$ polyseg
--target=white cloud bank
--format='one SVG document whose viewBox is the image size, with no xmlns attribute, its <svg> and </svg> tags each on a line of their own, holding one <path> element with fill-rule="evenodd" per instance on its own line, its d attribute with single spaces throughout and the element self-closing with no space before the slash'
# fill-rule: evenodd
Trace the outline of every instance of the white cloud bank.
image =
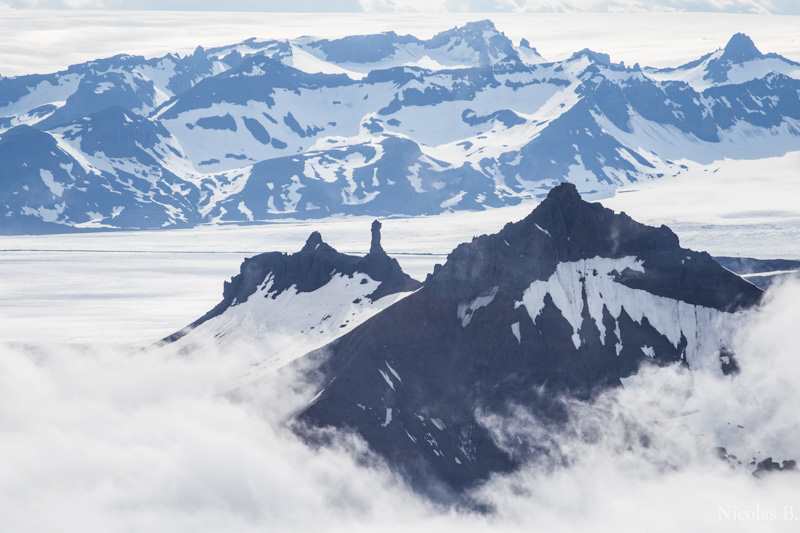
<svg viewBox="0 0 800 533">
<path fill-rule="evenodd" d="M 565 531 L 797 531 L 793 516 L 800 516 L 800 474 L 776 475 L 758 479 L 717 459 L 714 448 L 722 439 L 747 463 L 750 452 L 779 459 L 800 456 L 800 426 L 795 408 L 800 404 L 800 363 L 795 326 L 800 320 L 800 282 L 773 291 L 739 337 L 736 347 L 743 373 L 734 380 L 672 368 L 650 369 L 592 405 L 572 405 L 574 412 L 583 415 L 562 434 L 549 433 L 523 414 L 512 420 L 489 420 L 501 434 L 535 438 L 549 447 L 564 463 L 533 462 L 516 475 L 493 480 L 479 495 L 497 509 L 487 516 L 434 507 L 410 493 L 378 462 L 365 467 L 353 458 L 365 452 L 357 440 L 342 436 L 334 448 L 313 450 L 301 444 L 281 423 L 298 398 L 278 381 L 266 383 L 235 401 L 226 393 L 259 352 L 216 353 L 211 349 L 191 357 L 157 351 L 128 353 L 97 349 L 0 347 L 0 527 L 3 531 L 130 532 L 381 531 Z"/>
<path fill-rule="evenodd" d="M 443 12 L 492 12 L 501 11 L 524 12 L 647 12 L 651 11 L 714 12 L 772 14 L 800 14 L 800 5 L 794 0 L 268 0 L 230 0 L 223 3 L 207 0 L 6 0 L 0 5 L 13 8 L 84 9 L 114 9 L 244 11 L 265 11 L 288 12 L 309 11 L 332 12 L 434 11 Z"/>
</svg>

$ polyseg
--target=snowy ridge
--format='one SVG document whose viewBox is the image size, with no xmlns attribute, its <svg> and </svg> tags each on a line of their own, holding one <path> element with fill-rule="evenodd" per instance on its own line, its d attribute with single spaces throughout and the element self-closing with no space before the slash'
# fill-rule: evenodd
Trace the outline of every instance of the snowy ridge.
<svg viewBox="0 0 800 533">
<path fill-rule="evenodd" d="M 569 180 L 583 192 L 602 197 L 631 184 L 700 172 L 700 166 L 724 159 L 762 159 L 800 150 L 800 64 L 773 54 L 762 54 L 746 36 L 735 35 L 725 48 L 676 69 L 650 69 L 616 63 L 606 54 L 585 49 L 560 62 L 545 62 L 527 40 L 516 45 L 486 20 L 445 31 L 427 40 L 391 33 L 331 39 L 255 40 L 158 58 L 119 56 L 76 65 L 63 72 L 0 79 L 0 152 L 9 152 L 28 127 L 42 134 L 20 154 L 4 159 L 4 187 L 0 192 L 0 213 L 9 223 L 3 232 L 48 232 L 93 227 L 134 229 L 189 226 L 207 222 L 252 222 L 283 218 L 317 218 L 337 214 L 402 215 L 434 214 L 449 210 L 479 210 L 542 198 L 552 186 Z M 40 171 L 48 171 L 57 187 L 38 188 Z"/>
</svg>

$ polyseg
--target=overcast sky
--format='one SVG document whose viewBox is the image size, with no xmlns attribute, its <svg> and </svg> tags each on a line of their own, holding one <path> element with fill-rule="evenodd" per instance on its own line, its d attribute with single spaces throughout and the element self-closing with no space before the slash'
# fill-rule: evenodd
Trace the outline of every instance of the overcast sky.
<svg viewBox="0 0 800 533">
<path fill-rule="evenodd" d="M 626 11 L 630 12 L 647 11 L 712 11 L 742 13 L 800 14 L 800 1 L 796 0 L 227 0 L 223 2 L 216 0 L 0 0 L 0 6 L 16 8 L 82 8 L 172 10 L 257 11 L 337 11 L 341 12 L 378 11 L 452 11 L 456 12 L 529 11 L 593 11 L 606 12 Z"/>
</svg>

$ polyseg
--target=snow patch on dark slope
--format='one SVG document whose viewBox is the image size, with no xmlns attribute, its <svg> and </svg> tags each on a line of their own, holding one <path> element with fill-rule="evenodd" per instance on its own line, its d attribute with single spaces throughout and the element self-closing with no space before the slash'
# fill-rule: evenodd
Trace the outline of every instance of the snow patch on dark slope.
<svg viewBox="0 0 800 533">
<path fill-rule="evenodd" d="M 189 347 L 212 339 L 224 349 L 232 349 L 236 342 L 255 343 L 264 354 L 260 363 L 265 369 L 279 367 L 311 350 L 323 345 L 352 329 L 376 313 L 419 288 L 420 283 L 403 272 L 397 260 L 387 255 L 381 244 L 381 224 L 377 220 L 372 223 L 371 247 L 368 253 L 362 257 L 340 253 L 324 241 L 318 231 L 311 233 L 302 249 L 295 253 L 268 252 L 246 259 L 241 266 L 239 274 L 224 284 L 223 300 L 210 311 L 182 330 L 166 338 L 164 342 L 180 342 Z"/>
<path fill-rule="evenodd" d="M 583 201 L 572 183 L 554 187 L 544 201 L 524 220 L 506 225 L 498 234 L 481 236 L 456 248 L 417 291 L 307 358 L 319 362 L 320 394 L 298 417 L 304 426 L 330 426 L 354 431 L 420 490 L 441 497 L 475 486 L 494 472 L 509 472 L 527 458 L 499 445 L 480 421 L 482 414 L 503 414 L 517 404 L 555 423 L 564 420 L 563 395 L 586 400 L 635 373 L 642 364 L 678 364 L 721 374 L 735 370 L 729 339 L 746 310 L 760 302 L 762 291 L 719 265 L 710 255 L 681 248 L 677 237 L 666 227 L 649 227 L 599 205 Z"/>
</svg>

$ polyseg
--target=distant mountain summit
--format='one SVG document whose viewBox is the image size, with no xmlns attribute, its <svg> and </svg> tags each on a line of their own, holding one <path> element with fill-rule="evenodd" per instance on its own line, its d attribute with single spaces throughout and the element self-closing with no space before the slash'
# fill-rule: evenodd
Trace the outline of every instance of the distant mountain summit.
<svg viewBox="0 0 800 533">
<path fill-rule="evenodd" d="M 296 253 L 267 252 L 245 260 L 241 265 L 239 274 L 224 284 L 223 300 L 194 323 L 166 338 L 164 342 L 201 343 L 213 339 L 223 348 L 241 339 L 249 344 L 253 343 L 266 353 L 269 366 L 279 367 L 295 358 L 340 336 L 379 311 L 419 288 L 420 283 L 404 273 L 397 260 L 387 255 L 381 244 L 381 224 L 377 220 L 372 223 L 370 251 L 362 257 L 341 253 L 325 242 L 319 232 L 312 232 L 302 248 Z"/>
<path fill-rule="evenodd" d="M 302 38 L 297 45 L 317 58 L 340 66 L 345 69 L 365 74 L 373 70 L 405 66 L 412 66 L 434 70 L 451 68 L 492 67 L 499 64 L 517 65 L 522 62 L 520 54 L 508 37 L 497 29 L 491 20 L 480 20 L 440 32 L 425 41 L 410 35 L 399 35 L 395 32 L 331 39 L 315 40 L 311 38 Z M 538 53 L 528 45 L 523 52 L 527 59 L 539 57 Z"/>
<path fill-rule="evenodd" d="M 707 254 L 682 248 L 675 234 L 666 227 L 648 227 L 596 204 L 583 201 L 572 183 L 554 187 L 545 199 L 527 218 L 458 246 L 416 292 L 393 305 L 307 358 L 319 361 L 320 392 L 298 418 L 307 425 L 353 430 L 418 489 L 442 497 L 476 485 L 492 473 L 512 470 L 525 456 L 497 444 L 481 421 L 482 414 L 502 414 L 517 404 L 553 421 L 563 420 L 562 394 L 587 399 L 636 372 L 641 364 L 680 364 L 721 373 L 737 371 L 729 341 L 743 311 L 759 303 L 762 291 L 721 266 Z"/>
<path fill-rule="evenodd" d="M 775 53 L 765 54 L 760 51 L 750 37 L 743 33 L 735 33 L 723 48 L 676 68 L 648 69 L 648 74 L 659 80 L 668 80 L 685 81 L 699 91 L 720 85 L 745 83 L 772 74 L 778 74 L 794 78 L 800 77 L 800 64 Z"/>
<path fill-rule="evenodd" d="M 758 49 L 753 41 L 748 35 L 741 33 L 736 33 L 731 38 L 726 45 L 720 59 L 724 61 L 728 61 L 736 63 L 742 63 L 763 57 L 763 55 Z"/>
</svg>

